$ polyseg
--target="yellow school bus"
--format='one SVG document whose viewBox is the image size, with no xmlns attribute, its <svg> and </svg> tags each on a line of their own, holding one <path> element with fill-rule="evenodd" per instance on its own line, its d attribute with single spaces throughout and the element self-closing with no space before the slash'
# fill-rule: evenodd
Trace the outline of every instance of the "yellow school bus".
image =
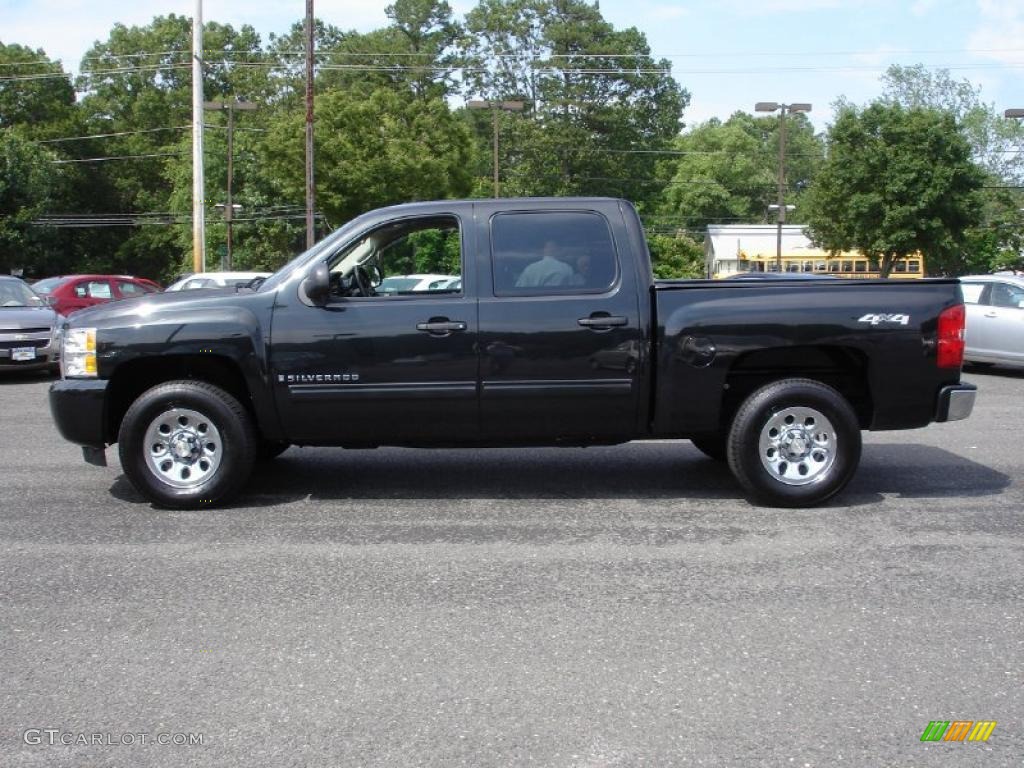
<svg viewBox="0 0 1024 768">
<path fill-rule="evenodd" d="M 782 273 L 816 273 L 845 278 L 879 278 L 880 274 L 878 261 L 859 254 L 844 253 L 836 256 L 818 255 L 782 256 Z M 717 261 L 711 277 L 719 278 L 738 273 L 759 272 L 779 272 L 776 255 L 750 254 L 740 251 L 738 261 L 734 260 L 726 267 Z M 924 258 L 920 254 L 894 260 L 889 277 L 896 279 L 920 278 L 924 276 Z"/>
</svg>

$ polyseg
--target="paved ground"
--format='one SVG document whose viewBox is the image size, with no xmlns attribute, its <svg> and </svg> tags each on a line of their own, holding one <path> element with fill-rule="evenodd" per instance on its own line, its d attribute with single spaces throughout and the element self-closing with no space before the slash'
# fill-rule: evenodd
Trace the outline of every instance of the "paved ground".
<svg viewBox="0 0 1024 768">
<path fill-rule="evenodd" d="M 982 391 L 973 419 L 918 431 L 867 435 L 863 465 L 850 490 L 829 508 L 799 511 L 756 508 L 743 501 L 727 471 L 685 443 L 632 444 L 618 448 L 514 451 L 290 450 L 252 482 L 251 491 L 230 509 L 189 513 L 158 511 L 139 499 L 114 464 L 105 470 L 84 465 L 76 448 L 60 440 L 49 419 L 41 377 L 0 380 L 0 765 L 5 766 L 797 766 L 1018 766 L 1024 763 L 1024 373 L 969 373 Z M 989 742 L 923 744 L 919 739 L 930 720 L 998 720 Z M 202 734 L 202 746 L 151 744 L 161 734 Z M 117 744 L 85 745 L 94 735 Z"/>
</svg>

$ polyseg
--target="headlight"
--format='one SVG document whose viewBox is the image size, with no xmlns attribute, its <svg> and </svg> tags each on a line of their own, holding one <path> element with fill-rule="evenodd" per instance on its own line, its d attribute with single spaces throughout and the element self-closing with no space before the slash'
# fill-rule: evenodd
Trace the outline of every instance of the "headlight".
<svg viewBox="0 0 1024 768">
<path fill-rule="evenodd" d="M 63 336 L 61 351 L 61 363 L 63 377 L 97 377 L 96 342 L 96 328 L 76 328 L 66 330 Z"/>
</svg>

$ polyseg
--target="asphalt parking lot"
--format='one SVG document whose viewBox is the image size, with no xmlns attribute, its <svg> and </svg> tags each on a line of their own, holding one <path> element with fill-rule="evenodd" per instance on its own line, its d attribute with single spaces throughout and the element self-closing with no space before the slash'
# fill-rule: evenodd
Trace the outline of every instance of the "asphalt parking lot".
<svg viewBox="0 0 1024 768">
<path fill-rule="evenodd" d="M 108 469 L 85 465 L 77 448 L 62 441 L 49 420 L 44 377 L 6 377 L 0 384 L 0 766 L 307 766 L 1020 766 L 1024 761 L 1024 371 L 967 372 L 981 392 L 973 418 L 916 431 L 866 434 L 863 464 L 850 489 L 829 507 L 795 511 L 753 507 L 741 498 L 729 472 L 684 442 L 634 443 L 614 448 L 462 451 L 292 449 L 261 471 L 235 505 L 218 511 L 170 512 L 154 509 L 131 490 L 110 450 Z M 924 743 L 919 739 L 930 721 L 998 721 L 988 742 Z"/>
</svg>

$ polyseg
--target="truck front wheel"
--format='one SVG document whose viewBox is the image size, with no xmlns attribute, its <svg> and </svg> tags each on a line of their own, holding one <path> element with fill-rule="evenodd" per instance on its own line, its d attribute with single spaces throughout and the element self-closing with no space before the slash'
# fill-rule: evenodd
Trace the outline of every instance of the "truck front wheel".
<svg viewBox="0 0 1024 768">
<path fill-rule="evenodd" d="M 817 381 L 806 379 L 785 379 L 768 384 L 751 394 L 739 409 L 730 431 L 727 445 L 729 466 L 742 487 L 755 500 L 779 507 L 805 507 L 821 503 L 835 495 L 847 485 L 858 467 L 861 451 L 861 435 L 857 417 L 849 403 L 834 389 Z"/>
<path fill-rule="evenodd" d="M 136 489 L 156 505 L 172 508 L 194 508 L 213 505 L 225 500 L 238 491 L 247 480 L 256 457 L 257 437 L 250 415 L 236 398 L 214 385 L 199 381 L 181 380 L 168 382 L 151 388 L 138 397 L 125 414 L 119 433 L 119 454 L 123 470 Z"/>
</svg>

